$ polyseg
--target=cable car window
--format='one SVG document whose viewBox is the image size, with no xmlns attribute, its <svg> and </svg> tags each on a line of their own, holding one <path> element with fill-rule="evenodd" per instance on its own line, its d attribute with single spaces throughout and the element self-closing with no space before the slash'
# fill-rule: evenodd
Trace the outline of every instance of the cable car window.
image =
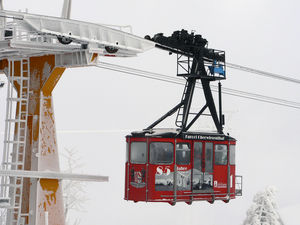
<svg viewBox="0 0 300 225">
<path fill-rule="evenodd" d="M 227 145 L 215 145 L 215 164 L 218 165 L 227 165 Z"/>
<path fill-rule="evenodd" d="M 130 143 L 126 142 L 126 162 L 128 162 L 129 158 L 129 144 Z"/>
<path fill-rule="evenodd" d="M 195 142 L 194 145 L 194 157 L 193 174 L 193 190 L 201 190 L 202 186 L 202 175 L 203 177 L 202 170 L 202 152 L 203 146 L 202 142 Z"/>
<path fill-rule="evenodd" d="M 146 157 L 147 147 L 146 142 L 132 142 L 131 144 L 130 159 L 131 163 L 136 164 L 142 164 L 146 163 Z"/>
<path fill-rule="evenodd" d="M 213 172 L 213 143 L 205 143 L 205 171 L 211 173 Z"/>
<path fill-rule="evenodd" d="M 190 164 L 190 158 L 191 160 L 190 152 L 191 148 L 189 143 L 177 143 L 176 146 L 176 161 L 177 165 L 186 165 Z"/>
<path fill-rule="evenodd" d="M 150 163 L 153 164 L 169 164 L 173 163 L 173 150 L 174 148 L 172 143 L 164 142 L 151 142 L 150 145 Z"/>
<path fill-rule="evenodd" d="M 195 142 L 194 145 L 194 169 L 196 169 L 200 171 L 202 170 L 201 161 L 202 163 L 202 142 Z"/>
<path fill-rule="evenodd" d="M 235 165 L 235 145 L 230 145 L 229 150 L 229 155 L 230 165 Z"/>
</svg>

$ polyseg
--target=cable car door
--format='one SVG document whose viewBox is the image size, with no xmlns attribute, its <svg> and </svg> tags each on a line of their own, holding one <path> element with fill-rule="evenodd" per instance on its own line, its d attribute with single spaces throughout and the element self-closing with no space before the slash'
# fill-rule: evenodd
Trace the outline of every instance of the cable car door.
<svg viewBox="0 0 300 225">
<path fill-rule="evenodd" d="M 148 182 L 148 200 L 153 201 L 161 200 L 162 201 L 173 201 L 174 179 L 174 139 L 170 138 L 151 138 L 149 146 L 149 159 Z"/>
<path fill-rule="evenodd" d="M 130 143 L 130 154 L 129 175 L 129 188 L 129 199 L 131 199 L 135 201 L 145 201 L 146 199 L 146 172 L 147 155 L 147 143 L 146 139 L 144 139 L 138 138 L 140 139 L 136 142 L 133 138 Z"/>
<path fill-rule="evenodd" d="M 194 142 L 193 166 L 192 189 L 194 193 L 204 192 L 205 193 L 209 192 L 208 193 L 213 191 L 213 143 L 211 142 Z"/>
<path fill-rule="evenodd" d="M 214 190 L 220 193 L 230 193 L 230 167 L 228 163 L 228 146 L 227 142 L 219 142 L 215 144 L 215 150 L 214 169 L 215 167 L 214 174 L 215 174 L 214 181 Z"/>
<path fill-rule="evenodd" d="M 176 150 L 175 148 L 176 154 L 176 173 L 175 177 L 176 181 L 176 193 L 177 199 L 186 199 L 187 195 L 190 199 L 191 189 L 191 151 L 192 143 L 191 141 L 181 140 L 177 140 L 176 145 Z"/>
</svg>

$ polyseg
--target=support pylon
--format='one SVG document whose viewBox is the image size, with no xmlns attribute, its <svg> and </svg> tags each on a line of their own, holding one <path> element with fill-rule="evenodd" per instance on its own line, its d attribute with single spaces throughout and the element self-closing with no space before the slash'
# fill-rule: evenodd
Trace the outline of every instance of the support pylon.
<svg viewBox="0 0 300 225">
<path fill-rule="evenodd" d="M 6 128 L 5 135 L 6 143 L 3 151 L 4 163 L 0 169 L 0 214 L 6 214 L 8 219 L 0 217 L 0 221 L 7 221 L 6 225 L 64 225 L 64 212 L 60 179 L 68 179 L 84 181 L 107 182 L 109 177 L 96 175 L 76 174 L 63 174 L 59 172 L 59 166 L 52 96 L 52 91 L 66 68 L 97 65 L 98 56 L 117 57 L 131 57 L 155 47 L 155 43 L 126 32 L 104 25 L 69 19 L 71 0 L 66 0 L 62 14 L 62 18 L 1 10 L 0 5 L 0 72 L 4 72 L 7 76 L 18 77 L 24 68 L 30 68 L 29 74 L 29 84 L 25 82 L 28 89 L 26 96 L 15 99 L 11 97 L 8 101 L 10 119 L 6 123 L 6 127 L 13 127 L 12 131 Z M 12 93 L 16 90 L 19 96 L 22 90 L 18 90 L 18 86 L 22 86 L 18 79 L 10 82 Z M 18 119 L 19 115 L 26 115 L 24 119 Z"/>
<path fill-rule="evenodd" d="M 33 57 L 29 58 L 28 66 L 29 70 L 29 84 L 27 116 L 27 127 L 25 139 L 24 164 L 20 169 L 34 171 L 60 171 L 56 136 L 55 121 L 53 106 L 52 91 L 59 80 L 65 68 L 55 66 L 55 55 L 49 55 L 47 56 Z M 23 178 L 22 187 L 21 209 L 20 218 L 16 224 L 23 224 L 36 225 L 64 225 L 65 223 L 63 202 L 61 181 L 53 179 L 41 179 Z M 8 63 L 10 60 L 1 60 L 0 67 L 8 76 L 8 70 L 15 77 L 20 76 L 22 68 L 22 63 Z M 20 92 L 17 81 L 10 85 L 14 85 L 16 92 Z M 13 208 L 8 208 L 9 215 L 13 215 Z M 15 128 L 13 140 L 16 140 L 17 131 Z M 6 223 L 14 224 L 11 220 Z M 12 187 L 9 192 L 11 196 Z"/>
</svg>

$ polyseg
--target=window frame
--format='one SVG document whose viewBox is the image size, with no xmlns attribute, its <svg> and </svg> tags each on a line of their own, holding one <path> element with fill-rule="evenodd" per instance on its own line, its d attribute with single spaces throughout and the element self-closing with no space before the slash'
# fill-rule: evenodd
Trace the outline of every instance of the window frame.
<svg viewBox="0 0 300 225">
<path fill-rule="evenodd" d="M 125 155 L 126 153 L 125 158 L 126 162 L 125 160 L 126 163 L 129 162 L 129 142 L 126 142 L 126 152 Z"/>
<path fill-rule="evenodd" d="M 230 144 L 229 147 L 229 164 L 232 165 L 236 165 L 236 145 L 234 144 Z M 232 164 L 232 159 L 233 159 L 233 163 Z M 233 150 L 232 148 L 233 146 Z M 232 157 L 233 155 L 233 158 Z"/>
<path fill-rule="evenodd" d="M 175 161 L 176 165 L 181 165 L 179 166 L 186 165 L 191 165 L 191 160 L 192 162 L 191 158 L 192 154 L 192 143 L 188 142 L 177 142 L 175 146 L 175 151 L 176 159 Z M 189 159 L 189 163 L 187 164 L 179 164 L 177 161 L 177 153 L 176 155 L 177 151 L 177 144 L 187 144 L 189 147 L 189 152 L 190 156 Z"/>
<path fill-rule="evenodd" d="M 204 160 L 204 168 L 205 172 L 212 173 L 214 172 L 214 142 L 207 142 L 206 140 L 204 147 L 204 155 L 205 153 Z M 210 164 L 208 167 L 207 153 L 209 148 L 206 146 L 211 145 L 211 151 Z M 210 169 L 209 167 L 210 165 Z"/>
<path fill-rule="evenodd" d="M 202 171 L 203 165 L 202 166 L 203 162 L 202 164 L 203 160 L 203 152 L 205 151 L 204 142 L 200 141 L 195 141 L 193 144 L 193 168 L 195 168 L 195 158 L 196 160 L 195 152 L 196 146 L 199 142 L 199 146 L 201 146 L 200 157 L 199 162 L 200 160 L 200 168 Z"/>
<path fill-rule="evenodd" d="M 132 141 L 130 144 L 130 163 L 133 164 L 146 164 L 148 160 L 146 159 L 148 158 L 147 155 L 147 149 L 148 151 L 147 146 L 147 142 L 145 141 Z M 143 162 L 133 162 L 132 159 L 132 144 L 135 143 L 144 143 L 146 147 L 145 150 L 146 148 L 145 155 L 145 161 Z"/>
<path fill-rule="evenodd" d="M 214 149 L 214 164 L 218 166 L 221 166 L 228 165 L 228 145 L 226 144 L 215 144 Z M 226 146 L 226 151 L 222 151 L 225 152 L 226 152 L 226 163 L 224 164 L 219 163 L 218 161 L 218 164 L 216 160 L 217 146 L 220 146 L 218 145 L 222 146 Z M 220 151 L 219 149 L 218 151 Z"/>
<path fill-rule="evenodd" d="M 154 165 L 170 165 L 174 163 L 174 144 L 173 142 L 169 142 L 155 141 L 151 141 L 149 144 L 149 164 Z M 151 160 L 151 144 L 153 143 L 168 143 L 172 145 L 172 161 L 170 163 L 160 162 L 154 162 L 154 164 Z"/>
</svg>

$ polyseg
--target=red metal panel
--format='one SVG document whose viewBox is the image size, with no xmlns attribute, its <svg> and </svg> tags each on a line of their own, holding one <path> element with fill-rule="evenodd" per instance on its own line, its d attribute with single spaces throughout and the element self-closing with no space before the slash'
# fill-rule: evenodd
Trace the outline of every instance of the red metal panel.
<svg viewBox="0 0 300 225">
<path fill-rule="evenodd" d="M 228 176 L 229 150 L 228 153 L 227 165 L 215 165 L 214 159 L 215 157 L 215 152 L 213 149 L 213 171 L 209 172 L 205 171 L 205 143 L 212 143 L 214 147 L 217 144 L 222 144 L 229 145 L 229 141 L 209 141 L 187 140 L 176 138 L 148 137 L 128 137 L 127 140 L 130 143 L 134 141 L 142 141 L 148 143 L 148 160 L 146 164 L 136 164 L 126 163 L 125 199 L 136 201 L 165 202 L 172 204 L 177 201 L 184 201 L 188 203 L 199 200 L 206 200 L 212 203 L 216 199 L 223 199 L 225 202 L 228 191 L 228 185 L 230 185 L 230 194 L 235 192 L 235 165 L 230 165 L 230 176 L 228 180 Z M 199 142 L 204 143 L 201 156 L 202 160 L 202 175 L 205 182 L 204 177 L 211 178 L 210 182 L 213 187 L 210 189 L 204 188 L 208 184 L 203 184 L 203 188 L 192 192 L 193 176 L 193 171 L 194 143 Z M 168 164 L 150 164 L 149 159 L 150 155 L 149 150 L 151 142 L 168 142 L 173 144 L 173 162 Z M 191 159 L 190 163 L 179 165 L 175 163 L 176 153 L 176 143 L 189 143 L 191 148 Z M 146 171 L 146 174 L 143 176 L 142 170 Z M 229 198 L 235 198 L 233 194 Z M 236 142 L 230 142 L 232 145 Z M 176 189 L 174 186 L 176 181 Z M 176 190 L 176 194 L 174 194 L 174 190 Z M 177 171 L 176 175 L 173 174 Z"/>
</svg>

